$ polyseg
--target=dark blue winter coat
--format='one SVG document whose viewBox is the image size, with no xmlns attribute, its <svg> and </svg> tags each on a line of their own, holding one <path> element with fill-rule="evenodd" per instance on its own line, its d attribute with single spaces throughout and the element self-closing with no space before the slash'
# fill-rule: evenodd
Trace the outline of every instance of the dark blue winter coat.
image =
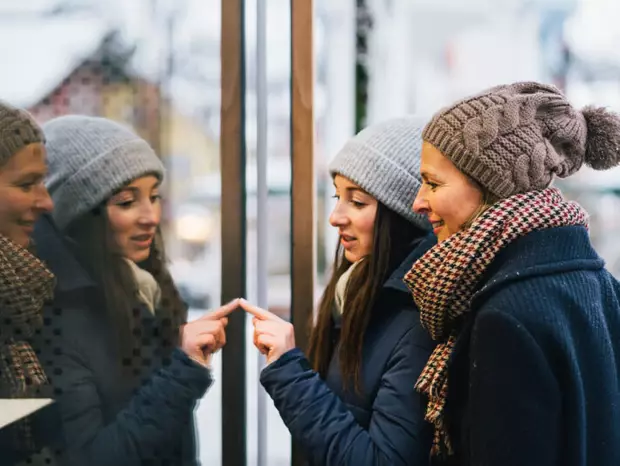
<svg viewBox="0 0 620 466">
<path fill-rule="evenodd" d="M 472 311 L 458 340 L 450 364 L 446 416 L 456 451 L 453 461 L 436 463 L 464 466 L 470 465 L 533 466 L 619 466 L 620 459 L 620 285 L 605 269 L 603 261 L 592 248 L 587 230 L 583 227 L 571 226 L 533 232 L 509 244 L 490 265 L 473 300 Z"/>
<path fill-rule="evenodd" d="M 430 425 L 424 421 L 425 402 L 413 387 L 435 345 L 420 324 L 419 315 L 410 292 L 401 280 L 412 265 L 436 240 L 429 237 L 416 243 L 410 255 L 386 282 L 376 304 L 364 341 L 363 349 L 361 394 L 357 394 L 352 387 L 345 390 L 339 366 L 338 349 L 335 351 L 325 381 L 312 368 L 300 349 L 290 350 L 262 371 L 260 381 L 274 401 L 275 405 L 293 437 L 303 449 L 309 464 L 326 466 L 403 465 L 417 466 L 427 464 L 431 437 Z"/>
<path fill-rule="evenodd" d="M 57 285 L 54 304 L 45 310 L 45 331 L 39 342 L 42 363 L 56 391 L 56 396 L 62 416 L 62 423 L 52 428 L 62 430 L 65 446 L 62 457 L 69 466 L 140 466 L 144 464 L 193 465 L 197 464 L 193 415 L 195 406 L 212 382 L 210 371 L 193 361 L 176 348 L 167 359 L 160 345 L 158 319 L 145 309 L 141 309 L 141 353 L 128 363 L 132 373 L 127 377 L 127 367 L 122 368 L 113 334 L 116 330 L 108 324 L 100 290 L 75 258 L 65 238 L 61 237 L 48 217 L 43 217 L 37 224 L 34 235 L 38 254 L 57 277 Z"/>
</svg>

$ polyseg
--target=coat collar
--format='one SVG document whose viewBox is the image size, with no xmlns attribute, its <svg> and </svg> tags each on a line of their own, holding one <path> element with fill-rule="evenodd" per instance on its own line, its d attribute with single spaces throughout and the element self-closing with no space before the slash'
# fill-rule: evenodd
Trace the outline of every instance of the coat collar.
<svg viewBox="0 0 620 466">
<path fill-rule="evenodd" d="M 44 261 L 57 278 L 57 291 L 65 292 L 83 288 L 96 287 L 96 283 L 87 271 L 78 261 L 72 249 L 72 243 L 70 239 L 62 235 L 49 215 L 42 215 L 36 224 L 33 236 L 37 256 Z"/>
<path fill-rule="evenodd" d="M 410 271 L 416 261 L 426 253 L 430 248 L 436 244 L 437 240 L 434 234 L 431 233 L 415 240 L 411 244 L 410 252 L 409 254 L 394 271 L 385 283 L 384 288 L 390 288 L 410 294 L 411 292 L 403 280 L 404 276 Z"/>
</svg>

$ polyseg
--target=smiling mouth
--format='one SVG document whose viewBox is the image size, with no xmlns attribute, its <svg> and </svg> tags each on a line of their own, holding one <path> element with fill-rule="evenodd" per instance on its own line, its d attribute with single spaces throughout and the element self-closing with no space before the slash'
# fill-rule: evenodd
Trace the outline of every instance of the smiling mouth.
<svg viewBox="0 0 620 466">
<path fill-rule="evenodd" d="M 35 222 L 27 221 L 21 221 L 17 223 L 22 227 L 27 229 L 31 229 L 34 228 Z"/>
<path fill-rule="evenodd" d="M 344 235 L 340 235 L 341 241 L 341 245 L 347 250 L 352 249 L 357 238 L 352 236 Z"/>
<path fill-rule="evenodd" d="M 433 230 L 435 230 L 445 225 L 443 220 L 439 220 L 437 221 L 431 222 L 431 223 Z"/>
<path fill-rule="evenodd" d="M 145 235 L 139 235 L 131 237 L 132 240 L 138 242 L 143 243 L 151 241 L 153 239 L 153 235 L 147 234 L 143 234 Z"/>
</svg>

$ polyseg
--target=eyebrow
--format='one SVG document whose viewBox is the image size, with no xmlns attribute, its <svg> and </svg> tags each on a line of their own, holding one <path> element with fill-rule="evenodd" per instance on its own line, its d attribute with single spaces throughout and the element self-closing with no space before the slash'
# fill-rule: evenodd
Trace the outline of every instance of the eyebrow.
<svg viewBox="0 0 620 466">
<path fill-rule="evenodd" d="M 438 178 L 434 173 L 430 173 L 426 171 L 421 171 L 420 175 L 423 180 L 429 180 L 427 179 L 432 178 L 436 179 Z"/>
<path fill-rule="evenodd" d="M 18 176 L 15 178 L 15 182 L 23 182 L 27 180 L 41 180 L 45 178 L 47 176 L 47 172 L 37 171 L 32 171 L 30 172 L 22 173 Z"/>
<path fill-rule="evenodd" d="M 349 186 L 344 188 L 347 192 L 358 192 L 367 195 L 371 196 L 370 194 L 361 188 L 360 187 L 350 186 Z M 338 189 L 334 181 L 333 185 L 335 189 Z"/>
<path fill-rule="evenodd" d="M 128 191 L 134 194 L 139 193 L 140 189 L 140 188 L 133 186 L 127 186 L 122 188 L 113 194 L 114 195 L 120 194 Z M 159 188 L 161 184 L 161 182 L 157 182 L 151 187 L 151 191 L 152 190 Z"/>
<path fill-rule="evenodd" d="M 349 192 L 356 192 L 360 193 L 364 195 L 371 196 L 370 194 L 361 188 L 357 187 L 348 187 L 345 189 Z"/>
</svg>

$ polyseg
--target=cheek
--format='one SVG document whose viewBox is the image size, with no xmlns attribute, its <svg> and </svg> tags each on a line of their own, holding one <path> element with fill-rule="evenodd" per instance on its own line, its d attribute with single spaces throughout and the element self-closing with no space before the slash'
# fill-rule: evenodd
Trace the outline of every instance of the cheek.
<svg viewBox="0 0 620 466">
<path fill-rule="evenodd" d="M 366 212 L 358 218 L 356 223 L 357 229 L 357 235 L 361 240 L 361 242 L 366 252 L 370 252 L 373 243 L 374 237 L 374 224 L 375 222 L 376 208 L 375 211 L 370 212 Z"/>
<path fill-rule="evenodd" d="M 35 194 L 22 191 L 21 189 L 12 187 L 4 187 L 0 189 L 0 234 L 23 246 L 27 246 L 30 241 L 30 235 L 20 226 L 18 222 L 23 221 L 35 221 L 38 215 L 34 215 L 33 209 L 37 198 Z"/>
<path fill-rule="evenodd" d="M 368 242 L 372 243 L 374 230 L 374 219 L 365 219 L 363 224 L 361 225 L 361 229 L 366 237 Z"/>
<path fill-rule="evenodd" d="M 161 201 L 156 203 L 153 207 L 154 211 L 154 215 L 156 224 L 159 225 L 161 221 L 162 209 Z"/>
<path fill-rule="evenodd" d="M 16 188 L 8 188 L 0 191 L 1 206 L 0 208 L 3 212 L 12 213 L 15 217 L 19 217 L 22 214 L 30 210 L 35 205 L 36 195 L 33 193 L 28 193 Z"/>
<path fill-rule="evenodd" d="M 442 218 L 446 225 L 453 233 L 459 230 L 466 222 L 470 220 L 480 205 L 480 195 L 476 192 L 459 190 L 456 194 L 448 192 L 438 193 L 436 196 L 435 205 L 433 209 L 438 216 Z"/>
<path fill-rule="evenodd" d="M 133 221 L 131 213 L 131 210 L 125 211 L 116 207 L 109 207 L 107 213 L 111 228 L 119 244 L 123 244 L 132 229 Z"/>
</svg>

